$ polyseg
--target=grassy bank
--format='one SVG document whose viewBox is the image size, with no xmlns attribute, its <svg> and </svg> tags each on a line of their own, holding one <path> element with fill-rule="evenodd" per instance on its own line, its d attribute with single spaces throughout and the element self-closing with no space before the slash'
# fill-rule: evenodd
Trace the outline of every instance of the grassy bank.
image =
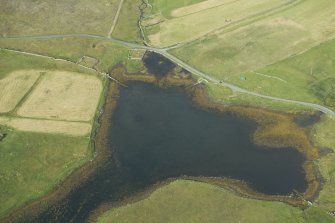
<svg viewBox="0 0 335 223">
<path fill-rule="evenodd" d="M 272 110 L 276 110 L 293 113 L 306 113 L 304 112 L 310 113 L 314 111 L 308 107 L 291 103 L 278 102 L 271 100 L 258 97 L 246 94 L 231 91 L 229 88 L 224 87 L 214 84 L 210 83 L 206 84 L 206 85 L 206 91 L 210 99 L 223 103 L 229 104 L 240 105 L 259 107 L 268 109 Z"/>
<path fill-rule="evenodd" d="M 317 124 L 313 130 L 312 134 L 317 145 L 324 149 L 328 149 L 328 154 L 319 160 L 318 163 L 321 173 L 325 181 L 324 187 L 320 194 L 319 198 L 317 199 L 316 204 L 320 207 L 330 212 L 335 212 L 335 180 L 334 182 L 335 176 L 335 136 L 334 138 L 335 130 L 335 120 L 327 117 L 323 117 L 320 123 Z"/>
<path fill-rule="evenodd" d="M 79 138 L 56 135 L 21 132 L 4 128 L 7 135 L 0 143 L 0 186 L 1 190 L 0 197 L 0 217 L 3 217 L 15 209 L 32 200 L 40 197 L 51 191 L 57 183 L 58 183 L 71 173 L 76 168 L 92 157 L 92 151 L 89 146 L 89 138 L 85 137 Z"/>
<path fill-rule="evenodd" d="M 334 222 L 334 219 L 318 209 L 307 209 L 305 212 L 298 208 L 282 203 L 261 201 L 243 198 L 228 190 L 207 184 L 190 181 L 179 180 L 173 182 L 168 185 L 157 190 L 147 198 L 141 201 L 121 207 L 113 209 L 103 214 L 98 220 L 99 223 L 122 222 L 122 223 L 131 222 L 248 222 L 252 223 L 257 222 L 295 222 Z"/>
<path fill-rule="evenodd" d="M 68 60 L 74 62 L 78 62 L 80 58 L 84 56 L 88 56 L 97 59 L 98 64 L 96 66 L 97 69 L 106 72 L 114 66 L 119 63 L 123 62 L 127 58 L 128 54 L 128 48 L 110 41 L 83 38 L 67 37 L 69 38 L 50 39 L 42 40 L 44 39 L 22 40 L 0 40 L 0 48 L 6 48 L 29 52 L 29 53 L 33 53 L 40 54 L 62 59 Z"/>
<path fill-rule="evenodd" d="M 37 57 L 25 55 L 17 53 L 5 51 L 0 51 L 0 67 L 1 65 L 0 74 L 0 78 L 4 77 L 8 74 L 14 71 L 19 70 L 59 70 L 93 74 L 94 72 L 89 71 L 74 64 L 67 63 L 60 61 L 56 63 L 52 60 L 44 58 Z"/>
<path fill-rule="evenodd" d="M 194 4 L 204 1 L 205 0 L 172 0 L 168 1 L 154 0 L 149 0 L 149 2 L 152 6 L 151 14 L 161 14 L 166 17 L 169 18 L 172 16 L 170 15 L 173 10 L 183 7 Z"/>
</svg>

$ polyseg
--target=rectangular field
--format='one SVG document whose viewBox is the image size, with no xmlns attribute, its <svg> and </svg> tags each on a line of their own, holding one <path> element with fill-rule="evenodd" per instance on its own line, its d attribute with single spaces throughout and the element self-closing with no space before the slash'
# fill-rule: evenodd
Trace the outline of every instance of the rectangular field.
<svg viewBox="0 0 335 223">
<path fill-rule="evenodd" d="M 85 136 L 89 135 L 91 130 L 91 126 L 89 123 L 71 122 L 64 121 L 42 120 L 34 119 L 16 118 L 12 118 L 0 117 L 0 125 L 4 125 L 15 129 L 19 131 L 28 132 L 45 133 L 56 134 L 60 134 L 76 136 Z"/>
<path fill-rule="evenodd" d="M 32 71 L 26 70 L 24 71 L 16 71 L 9 74 L 4 77 L 5 78 L 0 79 L 0 113 L 4 113 L 9 112 L 15 108 L 15 107 L 29 90 L 40 76 L 40 71 Z"/>
<path fill-rule="evenodd" d="M 45 118 L 58 120 L 81 121 L 90 121 L 94 116 L 100 97 L 102 90 L 102 85 L 101 81 L 98 77 L 89 75 L 83 75 L 78 73 L 66 72 L 53 72 L 51 71 L 44 74 L 43 78 L 31 94 L 19 109 L 17 114 L 23 117 Z"/>
</svg>

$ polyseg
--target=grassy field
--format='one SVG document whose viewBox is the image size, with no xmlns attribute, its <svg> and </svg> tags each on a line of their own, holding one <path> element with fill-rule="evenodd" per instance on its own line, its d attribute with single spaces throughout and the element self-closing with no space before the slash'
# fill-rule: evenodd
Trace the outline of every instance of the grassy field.
<svg viewBox="0 0 335 223">
<path fill-rule="evenodd" d="M 283 1 L 277 0 L 258 0 L 254 1 L 243 0 L 226 2 L 221 2 L 222 4 L 216 6 L 210 3 L 214 1 L 206 1 L 201 3 L 203 9 L 197 12 L 192 12 L 186 15 L 178 13 L 174 10 L 171 14 L 176 16 L 168 20 L 161 18 L 158 23 L 156 17 L 149 17 L 146 22 L 147 22 L 150 28 L 155 30 L 158 32 L 148 32 L 148 38 L 153 45 L 162 47 L 177 44 L 175 43 L 187 42 L 191 40 L 196 39 L 208 33 L 229 25 L 233 22 L 238 22 L 247 19 L 260 13 L 266 12 L 272 9 L 275 9 L 285 4 L 290 2 L 290 0 Z M 183 10 L 185 13 L 185 9 L 182 8 L 177 10 Z M 189 9 L 193 5 L 186 7 Z M 155 25 L 158 27 L 154 29 Z M 200 8 L 195 5 L 194 7 Z"/>
<path fill-rule="evenodd" d="M 96 74 L 96 72 L 90 71 L 74 64 L 69 63 L 60 61 L 55 62 L 54 60 L 38 57 L 31 56 L 17 53 L 5 51 L 0 50 L 0 77 L 3 78 L 12 72 L 15 72 L 19 70 L 46 70 L 55 71 L 60 70 L 65 71 L 76 72 L 81 73 Z"/>
<path fill-rule="evenodd" d="M 112 36 L 118 39 L 121 39 L 130 42 L 135 42 L 140 44 L 144 42 L 143 41 L 140 30 L 138 26 L 138 22 L 140 18 L 140 9 L 139 9 L 143 1 L 139 0 L 124 0 L 124 2 L 119 16 L 118 21 Z"/>
<path fill-rule="evenodd" d="M 13 110 L 23 97 L 37 80 L 40 76 L 39 72 L 33 71 L 29 71 L 25 70 L 27 71 L 22 71 L 14 72 L 0 78 L 0 113 L 5 113 L 10 111 Z"/>
<path fill-rule="evenodd" d="M 118 63 L 122 63 L 127 58 L 129 49 L 121 45 L 104 40 L 89 39 L 85 38 L 79 38 L 69 37 L 65 38 L 42 40 L 41 39 L 37 40 L 0 40 L 0 48 L 7 48 L 30 52 L 49 56 L 67 60 L 74 62 L 78 62 L 83 56 L 88 56 L 99 60 L 99 63 L 95 66 L 98 70 L 106 72 Z"/>
<path fill-rule="evenodd" d="M 229 222 L 236 223 L 241 222 L 260 223 L 279 222 L 277 223 L 288 222 L 296 223 L 309 222 L 324 222 L 335 222 L 335 219 L 318 209 L 308 209 L 304 211 L 298 208 L 283 203 L 275 202 L 260 201 L 241 197 L 228 190 L 207 184 L 190 181 L 179 180 L 173 182 L 168 185 L 158 189 L 146 199 L 141 201 L 110 210 L 97 219 L 99 223 L 111 223 L 116 222 L 120 223 L 135 222 L 184 222 Z"/>
<path fill-rule="evenodd" d="M 225 87 L 210 83 L 207 83 L 205 87 L 207 95 L 213 100 L 222 103 L 230 104 L 261 107 L 266 109 L 283 111 L 293 113 L 314 112 L 311 108 L 305 106 L 289 103 L 279 102 L 250 95 L 231 91 L 230 89 Z"/>
<path fill-rule="evenodd" d="M 0 142 L 0 205 L 0 218 L 3 217 L 11 211 L 21 206 L 27 202 L 42 196 L 49 192 L 58 183 L 71 173 L 73 169 L 77 168 L 90 158 L 92 154 L 89 144 L 89 138 L 71 137 L 47 134 L 42 134 L 14 131 L 6 130 L 7 134 L 4 140 Z"/>
<path fill-rule="evenodd" d="M 334 74 L 335 64 L 331 58 L 334 56 L 335 40 L 331 40 L 316 47 L 300 55 L 294 56 L 263 68 L 256 71 L 246 72 L 241 75 L 247 79 L 245 80 L 241 80 L 239 75 L 233 75 L 227 80 L 247 89 L 252 91 L 259 92 L 264 94 L 293 99 L 312 102 L 322 104 L 335 109 L 335 72 Z"/>
<path fill-rule="evenodd" d="M 82 33 L 95 34 L 107 36 L 116 12 L 119 0 L 102 0 L 93 2 L 89 0 L 63 0 L 55 1 L 49 0 L 43 1 L 27 0 L 29 1 L 12 0 L 10 1 L 1 1 L 0 6 L 0 36 L 40 35 L 55 34 Z"/>
<path fill-rule="evenodd" d="M 61 71 L 55 72 L 46 72 L 43 75 L 42 79 L 19 109 L 18 109 L 17 114 L 23 117 L 28 117 L 78 121 L 91 121 L 94 116 L 102 89 L 102 83 L 97 76 L 83 75 L 78 73 L 62 72 Z"/>
</svg>

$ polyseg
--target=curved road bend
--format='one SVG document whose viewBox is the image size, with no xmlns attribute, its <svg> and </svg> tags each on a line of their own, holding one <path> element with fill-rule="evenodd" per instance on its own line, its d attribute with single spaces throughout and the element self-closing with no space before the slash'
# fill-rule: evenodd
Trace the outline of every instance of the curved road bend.
<svg viewBox="0 0 335 223">
<path fill-rule="evenodd" d="M 84 34 L 63 34 L 61 35 L 52 35 L 36 36 L 32 36 L 14 37 L 0 38 L 0 40 L 13 40 L 36 39 L 54 39 L 58 38 L 71 37 L 92 38 L 105 40 L 114 42 L 128 47 L 149 50 L 147 51 L 155 52 L 164 56 L 193 74 L 201 77 L 213 83 L 221 85 L 227 87 L 236 92 L 243 93 L 250 95 L 267 99 L 275 101 L 288 103 L 300 105 L 312 108 L 320 111 L 326 114 L 335 119 L 335 112 L 323 106 L 317 104 L 287 99 L 269 96 L 250 91 L 225 82 L 221 81 L 206 74 L 200 71 L 186 63 L 166 51 L 170 48 L 157 48 L 131 43 L 113 38 L 105 37 L 96 35 Z"/>
</svg>

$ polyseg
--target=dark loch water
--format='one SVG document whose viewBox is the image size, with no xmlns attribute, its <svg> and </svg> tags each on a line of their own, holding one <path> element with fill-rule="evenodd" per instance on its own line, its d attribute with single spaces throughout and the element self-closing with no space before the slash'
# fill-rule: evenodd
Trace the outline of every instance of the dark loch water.
<svg viewBox="0 0 335 223">
<path fill-rule="evenodd" d="M 296 124 L 300 126 L 301 127 L 307 127 L 315 124 L 320 121 L 322 114 L 321 112 L 316 112 L 316 113 L 312 115 L 300 116 L 295 119 Z"/>
<path fill-rule="evenodd" d="M 153 52 L 150 52 L 146 53 L 143 59 L 144 64 L 150 74 L 154 74 L 157 78 L 160 78 L 164 76 L 173 70 L 173 69 L 177 66 L 168 59 L 161 55 Z"/>
<path fill-rule="evenodd" d="M 145 189 L 158 182 L 168 179 L 185 175 L 190 176 L 204 176 L 229 177 L 246 181 L 256 190 L 268 194 L 276 194 L 285 195 L 291 193 L 294 189 L 301 192 L 305 190 L 307 186 L 302 165 L 304 160 L 302 155 L 294 149 L 287 148 L 279 149 L 269 149 L 253 144 L 250 137 L 257 126 L 254 121 L 239 118 L 234 115 L 205 110 L 194 105 L 188 96 L 182 88 L 172 88 L 164 90 L 154 85 L 141 82 L 129 82 L 127 88 L 121 89 L 118 105 L 113 115 L 109 131 L 109 148 L 113 154 L 107 163 L 103 164 L 93 177 L 84 182 L 63 200 L 36 218 L 26 222 L 83 222 L 94 209 L 104 202 L 118 201 Z"/>
</svg>

